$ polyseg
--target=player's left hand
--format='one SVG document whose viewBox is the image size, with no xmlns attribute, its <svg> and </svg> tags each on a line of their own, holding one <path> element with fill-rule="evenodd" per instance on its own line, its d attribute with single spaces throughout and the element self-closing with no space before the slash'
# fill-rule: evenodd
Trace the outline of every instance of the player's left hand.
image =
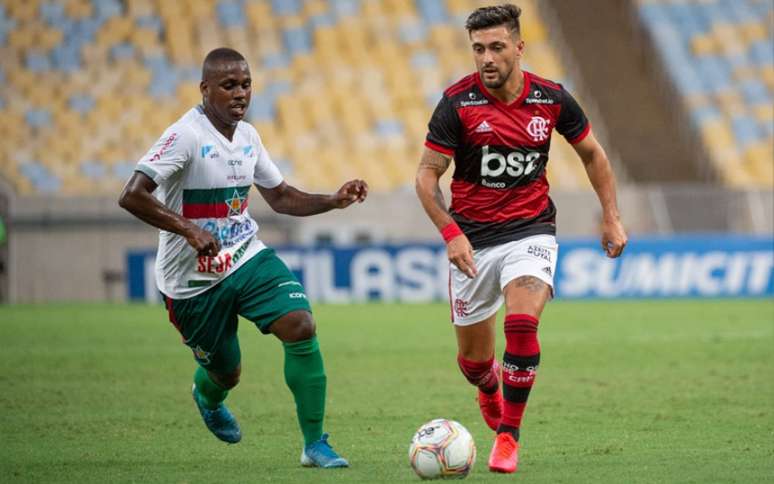
<svg viewBox="0 0 774 484">
<path fill-rule="evenodd" d="M 356 179 L 346 182 L 333 196 L 334 204 L 336 208 L 345 208 L 356 202 L 361 203 L 366 199 L 368 191 L 368 184 L 363 180 Z"/>
<path fill-rule="evenodd" d="M 615 258 L 621 255 L 628 241 L 626 233 L 619 219 L 616 218 L 603 220 L 602 227 L 602 240 L 601 238 L 602 247 L 606 254 L 610 258 Z"/>
</svg>

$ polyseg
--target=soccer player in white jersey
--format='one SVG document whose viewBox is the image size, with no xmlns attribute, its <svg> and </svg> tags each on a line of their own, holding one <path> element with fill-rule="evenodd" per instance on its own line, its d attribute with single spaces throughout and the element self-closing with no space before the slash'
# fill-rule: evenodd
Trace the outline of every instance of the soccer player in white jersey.
<svg viewBox="0 0 774 484">
<path fill-rule="evenodd" d="M 254 323 L 262 333 L 275 335 L 284 345 L 284 377 L 293 395 L 304 442 L 301 465 L 327 468 L 347 467 L 349 463 L 332 449 L 323 430 L 326 378 L 310 307 L 302 286 L 279 258 L 257 238 L 258 226 L 246 209 L 252 183 L 275 212 L 303 217 L 345 207 L 365 200 L 369 186 L 362 180 L 347 181 L 334 195 L 308 194 L 287 184 L 271 159 L 254 127 L 242 121 L 251 99 L 251 77 L 247 62 L 239 52 L 224 47 L 211 51 L 204 60 L 200 88 L 204 100 L 170 127 L 141 160 L 120 196 L 119 205 L 147 223 L 161 229 L 155 274 L 159 289 L 163 293 L 169 316 L 199 365 L 195 371 L 192 397 L 209 431 L 227 443 L 238 443 L 242 436 L 235 418 L 223 403 L 229 391 L 238 384 L 241 369 L 237 327 L 239 314 Z"/>
</svg>

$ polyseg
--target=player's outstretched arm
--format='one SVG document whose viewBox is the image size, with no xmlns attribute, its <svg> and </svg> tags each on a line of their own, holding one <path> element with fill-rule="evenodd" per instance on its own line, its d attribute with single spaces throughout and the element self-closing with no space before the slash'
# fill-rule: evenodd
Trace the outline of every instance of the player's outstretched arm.
<svg viewBox="0 0 774 484">
<path fill-rule="evenodd" d="M 605 151 L 593 135 L 593 133 L 589 133 L 583 140 L 573 146 L 583 162 L 590 181 L 599 199 L 602 209 L 602 236 L 601 240 L 602 246 L 608 257 L 614 258 L 620 256 L 628 240 L 626 233 L 620 220 L 620 216 L 617 204 L 615 177 Z"/>
<path fill-rule="evenodd" d="M 447 254 L 450 261 L 471 278 L 475 277 L 477 270 L 473 258 L 473 249 L 468 239 L 459 229 L 447 210 L 443 194 L 439 185 L 439 180 L 451 164 L 451 157 L 425 147 L 416 175 L 415 186 L 417 195 L 425 211 L 431 220 L 443 235 L 447 243 Z"/>
<path fill-rule="evenodd" d="M 160 229 L 178 234 L 186 238 L 188 242 L 197 252 L 201 256 L 216 256 L 220 249 L 218 241 L 209 233 L 187 219 L 170 210 L 156 199 L 152 194 L 158 186 L 153 180 L 142 172 L 136 171 L 128 181 L 119 198 L 118 203 L 121 207 L 128 211 L 141 220 Z"/>
<path fill-rule="evenodd" d="M 356 202 L 361 203 L 367 198 L 368 186 L 365 181 L 357 179 L 344 183 L 338 191 L 330 195 L 312 194 L 301 191 L 283 181 L 275 188 L 266 188 L 256 184 L 257 188 L 262 196 L 273 210 L 278 213 L 296 216 L 308 216 L 326 212 L 335 209 L 343 209 Z"/>
</svg>

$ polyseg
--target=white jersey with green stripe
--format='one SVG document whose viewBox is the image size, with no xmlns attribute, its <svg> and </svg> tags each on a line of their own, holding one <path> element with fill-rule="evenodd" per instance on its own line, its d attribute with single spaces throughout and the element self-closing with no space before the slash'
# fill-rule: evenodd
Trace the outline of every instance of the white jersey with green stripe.
<svg viewBox="0 0 774 484">
<path fill-rule="evenodd" d="M 216 129 L 205 115 L 200 105 L 189 111 L 167 129 L 161 137 L 138 163 L 136 169 L 153 179 L 158 187 L 153 193 L 166 207 L 190 220 L 209 232 L 220 242 L 221 250 L 217 256 L 199 256 L 184 237 L 161 229 L 156 263 L 156 281 L 161 292 L 172 299 L 186 299 L 201 293 L 214 286 L 263 249 L 265 245 L 257 238 L 258 226 L 247 210 L 249 189 L 252 183 L 267 188 L 274 188 L 283 181 L 282 175 L 271 159 L 254 127 L 246 122 L 239 122 L 230 142 Z"/>
</svg>

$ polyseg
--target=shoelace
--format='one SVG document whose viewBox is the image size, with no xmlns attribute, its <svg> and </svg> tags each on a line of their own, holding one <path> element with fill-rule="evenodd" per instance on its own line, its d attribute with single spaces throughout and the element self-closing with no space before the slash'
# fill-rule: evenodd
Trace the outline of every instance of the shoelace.
<svg viewBox="0 0 774 484">
<path fill-rule="evenodd" d="M 206 410 L 204 418 L 208 424 L 219 424 L 228 423 L 228 420 L 225 415 L 220 415 L 224 412 L 220 412 L 221 406 L 215 409 L 204 409 Z M 222 416 L 224 418 L 219 418 Z"/>
<path fill-rule="evenodd" d="M 324 454 L 328 457 L 338 457 L 333 450 L 332 446 L 328 442 L 329 434 L 325 433 L 321 437 L 320 441 L 318 441 L 318 445 L 315 446 L 316 450 Z"/>
<path fill-rule="evenodd" d="M 506 434 L 499 434 L 497 438 L 498 442 L 497 448 L 499 456 L 507 456 L 516 448 L 514 441 L 511 439 L 507 438 L 507 436 L 499 437 Z"/>
</svg>

